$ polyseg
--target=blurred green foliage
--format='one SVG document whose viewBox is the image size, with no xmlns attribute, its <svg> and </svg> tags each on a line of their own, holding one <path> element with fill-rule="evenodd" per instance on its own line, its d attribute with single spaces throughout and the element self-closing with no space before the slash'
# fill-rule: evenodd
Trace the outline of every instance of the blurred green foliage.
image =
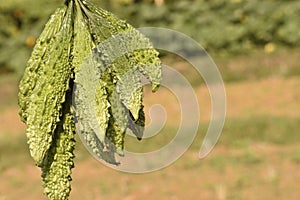
<svg viewBox="0 0 300 200">
<path fill-rule="evenodd" d="M 270 43 L 291 47 L 300 46 L 300 1 L 286 0 L 253 0 L 249 1 L 243 0 L 182 0 L 180 1 L 168 1 L 162 6 L 147 3 L 130 5 L 120 13 L 132 23 L 137 26 L 159 26 L 171 28 L 185 33 L 193 38 L 201 44 L 207 50 L 216 52 L 225 51 L 229 53 L 235 53 L 247 52 L 257 48 L 261 48 Z M 127 15 L 124 15 L 125 11 Z"/>
<path fill-rule="evenodd" d="M 296 47 L 300 45 L 300 1 L 294 0 L 253 0 L 249 1 L 245 0 L 183 0 L 177 1 L 165 0 L 161 6 L 158 6 L 150 0 L 112 0 L 108 1 L 100 0 L 93 0 L 93 2 L 127 20 L 136 27 L 149 26 L 154 26 L 170 28 L 184 33 L 190 36 L 200 43 L 204 48 L 210 52 L 219 53 L 225 53 L 231 55 L 250 52 L 257 49 L 263 49 L 273 52 L 274 48 L 283 46 L 290 48 Z M 49 17 L 59 5 L 63 5 L 63 0 L 53 0 L 49 1 L 33 0 L 10 0 L 1 2 L 0 9 L 0 72 L 15 72 L 19 74 L 23 72 L 26 62 L 29 57 L 35 41 Z"/>
<path fill-rule="evenodd" d="M 33 47 L 36 39 L 41 32 L 44 25 L 53 11 L 56 9 L 57 5 L 62 5 L 61 0 L 54 0 L 45 2 L 36 0 L 12 0 L 8 1 L 2 1 L 0 5 L 0 72 L 15 72 L 19 74 L 23 72 L 24 69 Z"/>
</svg>

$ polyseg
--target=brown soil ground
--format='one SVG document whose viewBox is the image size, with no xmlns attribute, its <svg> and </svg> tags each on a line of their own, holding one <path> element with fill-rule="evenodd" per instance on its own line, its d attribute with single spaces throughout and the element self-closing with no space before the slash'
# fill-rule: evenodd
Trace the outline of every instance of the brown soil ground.
<svg viewBox="0 0 300 200">
<path fill-rule="evenodd" d="M 181 158 L 169 167 L 153 173 L 138 175 L 128 174 L 115 171 L 103 165 L 88 155 L 83 157 L 79 151 L 75 162 L 76 166 L 73 172 L 73 186 L 70 199 L 75 200 L 79 199 L 96 200 L 106 199 L 115 200 L 133 200 L 142 199 L 147 200 L 162 199 L 177 200 L 184 199 L 217 200 L 234 199 L 263 200 L 267 199 L 278 200 L 286 199 L 293 200 L 299 199 L 300 195 L 299 185 L 300 181 L 300 160 L 291 156 L 296 152 L 300 153 L 298 145 L 277 145 L 262 143 L 255 143 L 244 149 L 217 145 L 211 155 L 203 160 L 198 160 L 198 152 L 190 150 Z M 279 78 L 264 79 L 266 80 L 231 83 L 226 85 L 228 107 L 227 112 L 227 117 L 237 118 L 250 116 L 263 115 L 294 117 L 300 117 L 300 78 L 283 79 Z M 17 155 L 14 165 L 0 170 L 0 200 L 37 199 L 47 199 L 43 196 L 40 175 L 40 171 L 29 157 L 27 151 L 21 159 Z M 14 103 L 0 110 L 0 139 L 24 134 L 25 126 L 20 122 L 16 105 Z M 206 87 L 200 87 L 196 89 L 201 109 L 201 119 L 205 121 L 209 120 L 210 106 L 209 96 Z M 16 85 L 0 87 L 0 103 L 7 103 L 7 99 L 15 103 Z M 169 115 L 176 116 L 178 111 L 169 101 L 167 91 L 161 90 L 158 94 L 162 104 L 166 106 Z M 147 94 L 145 104 L 149 105 L 158 98 L 154 94 Z M 0 162 L 5 162 L 1 157 L 5 159 L 5 153 L 0 151 Z M 6 87 L 12 88 L 7 91 Z M 21 141 L 26 142 L 25 138 Z"/>
</svg>

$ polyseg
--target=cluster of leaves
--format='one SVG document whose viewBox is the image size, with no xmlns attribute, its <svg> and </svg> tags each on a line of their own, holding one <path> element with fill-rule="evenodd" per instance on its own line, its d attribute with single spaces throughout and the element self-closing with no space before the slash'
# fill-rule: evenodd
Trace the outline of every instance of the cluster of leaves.
<svg viewBox="0 0 300 200">
<path fill-rule="evenodd" d="M 197 41 L 210 52 L 226 52 L 232 54 L 247 52 L 259 48 L 271 43 L 280 46 L 294 47 L 300 45 L 300 1 L 294 0 L 263 0 L 265 1 L 253 0 L 249 1 L 243 0 L 183 0 L 177 1 L 165 0 L 163 5 L 157 6 L 150 0 L 112 0 L 108 1 L 98 0 L 90 0 L 104 8 L 112 11 L 122 18 L 126 19 L 132 24 L 137 27 L 146 26 L 155 26 L 171 28 L 185 33 L 193 38 Z M 34 44 L 35 40 L 41 31 L 50 14 L 62 0 L 53 0 L 48 2 L 37 0 L 12 0 L 8 1 L 3 1 L 0 6 L 0 72 L 9 70 L 21 74 Z"/>
<path fill-rule="evenodd" d="M 87 146 L 98 157 L 112 164 L 118 164 L 115 158 L 115 154 L 123 155 L 124 141 L 127 128 L 136 135 L 138 139 L 142 139 L 145 122 L 142 101 L 143 95 L 141 73 L 152 83 L 153 92 L 158 89 L 161 78 L 161 63 L 158 57 L 158 53 L 152 46 L 149 40 L 126 22 L 117 18 L 113 14 L 95 6 L 88 1 L 80 0 L 68 0 L 62 8 L 58 8 L 48 21 L 37 41 L 27 65 L 19 86 L 18 103 L 20 108 L 19 112 L 21 119 L 26 125 L 26 132 L 31 156 L 42 170 L 44 193 L 52 200 L 67 200 L 71 189 L 71 171 L 73 164 L 75 142 L 74 137 L 76 120 L 78 132 Z M 74 84 L 76 84 L 74 103 L 76 107 L 72 106 Z"/>
</svg>

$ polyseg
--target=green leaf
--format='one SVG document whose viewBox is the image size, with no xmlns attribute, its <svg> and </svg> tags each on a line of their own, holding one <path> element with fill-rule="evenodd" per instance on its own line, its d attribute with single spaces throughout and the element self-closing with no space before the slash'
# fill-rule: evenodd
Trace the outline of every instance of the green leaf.
<svg viewBox="0 0 300 200">
<path fill-rule="evenodd" d="M 74 156 L 73 151 L 75 147 L 75 129 L 73 113 L 71 109 L 72 103 L 71 94 L 70 90 L 67 95 L 69 97 L 63 106 L 63 115 L 61 116 L 61 120 L 58 124 L 55 130 L 53 137 L 53 142 L 41 166 L 42 170 L 43 184 L 44 188 L 44 192 L 50 200 L 67 200 L 71 189 L 71 170 L 74 166 L 73 160 Z"/>
<path fill-rule="evenodd" d="M 140 140 L 142 139 L 145 125 L 145 115 L 143 109 L 144 108 L 143 105 L 139 111 L 138 119 L 136 119 L 132 116 L 130 116 L 130 118 L 128 122 L 128 127 L 136 137 Z"/>
<path fill-rule="evenodd" d="M 22 121 L 26 122 L 28 114 L 26 111 L 28 107 L 28 103 L 30 102 L 30 97 L 33 92 L 33 88 L 37 87 L 37 82 L 39 81 L 39 77 L 43 72 L 47 66 L 47 62 L 49 62 L 49 58 L 52 53 L 55 49 L 53 45 L 57 42 L 56 36 L 61 30 L 62 25 L 65 12 L 66 12 L 66 7 L 57 9 L 55 13 L 51 17 L 40 36 L 34 48 L 30 58 L 27 64 L 26 69 L 20 82 L 18 101 L 20 109 L 20 114 Z"/>
<path fill-rule="evenodd" d="M 95 46 L 92 41 L 91 35 L 88 29 L 87 21 L 86 17 L 85 19 L 81 10 L 80 3 L 76 0 L 75 3 L 75 14 L 76 14 L 74 22 L 74 33 L 74 42 L 72 54 L 73 56 L 72 65 L 74 66 L 75 70 L 75 74 L 80 70 L 80 66 L 82 65 L 85 58 L 90 54 L 92 50 Z"/>
<path fill-rule="evenodd" d="M 52 142 L 52 137 L 61 113 L 61 107 L 65 100 L 65 94 L 69 87 L 69 81 L 72 75 L 72 66 L 70 60 L 73 41 L 73 19 L 72 6 L 70 2 L 68 9 L 58 10 L 57 17 L 55 16 L 50 19 L 48 32 L 41 36 L 40 42 L 33 53 L 23 78 L 20 84 L 20 91 L 19 95 L 21 111 L 21 116 L 27 125 L 27 136 L 31 155 L 39 166 L 41 162 L 42 162 Z M 61 22 L 61 16 L 63 16 L 63 20 Z"/>
<path fill-rule="evenodd" d="M 152 46 L 149 40 L 125 21 L 120 20 L 111 13 L 96 7 L 90 3 L 85 1 L 78 1 L 80 9 L 83 13 L 80 18 L 82 26 L 87 26 L 94 45 L 96 46 L 90 55 L 85 58 L 83 63 L 75 73 L 76 79 L 75 78 L 76 86 L 75 97 L 78 125 L 79 132 L 87 146 L 99 157 L 109 162 L 116 162 L 112 156 L 116 153 L 123 156 L 124 140 L 126 131 L 129 126 L 140 140 L 141 140 L 143 128 L 138 128 L 134 125 L 139 124 L 141 127 L 145 125 L 145 120 L 142 103 L 143 93 L 141 82 L 141 75 L 143 74 L 152 82 L 154 91 L 156 90 L 161 80 L 161 63 L 158 57 L 158 52 Z M 129 125 L 129 119 L 134 121 Z"/>
</svg>

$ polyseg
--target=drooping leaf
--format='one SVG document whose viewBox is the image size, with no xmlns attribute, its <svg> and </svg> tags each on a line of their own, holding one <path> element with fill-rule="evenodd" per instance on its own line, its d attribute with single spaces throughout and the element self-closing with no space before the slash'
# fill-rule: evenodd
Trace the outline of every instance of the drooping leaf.
<svg viewBox="0 0 300 200">
<path fill-rule="evenodd" d="M 49 62 L 49 58 L 52 53 L 55 49 L 53 45 L 57 40 L 55 37 L 61 30 L 64 15 L 66 11 L 66 7 L 57 9 L 55 13 L 51 17 L 40 36 L 34 48 L 30 58 L 27 64 L 26 69 L 20 82 L 19 92 L 18 97 L 18 102 L 20 109 L 19 113 L 22 121 L 26 122 L 28 114 L 27 109 L 30 101 L 30 97 L 33 92 L 34 88 L 39 87 L 37 84 L 39 80 L 39 76 L 44 73 L 43 70 L 46 71 L 47 66 L 47 62 Z"/>
<path fill-rule="evenodd" d="M 73 65 L 75 69 L 74 68 L 75 75 L 80 69 L 80 67 L 83 63 L 85 58 L 90 54 L 92 50 L 95 46 L 93 42 L 92 41 L 91 35 L 88 29 L 86 18 L 83 15 L 80 5 L 80 3 L 76 0 L 75 3 L 75 9 L 74 30 L 77 30 L 74 34 L 74 42 L 72 54 L 73 56 L 72 65 Z"/>
<path fill-rule="evenodd" d="M 72 107 L 71 90 L 67 93 L 67 98 L 65 104 L 64 102 L 61 119 L 56 128 L 53 137 L 53 141 L 49 150 L 42 164 L 42 174 L 43 180 L 44 192 L 50 200 L 67 200 L 71 189 L 71 170 L 74 166 L 73 160 L 74 156 L 73 151 L 75 147 L 75 131 L 74 116 L 71 107 Z"/>
<path fill-rule="evenodd" d="M 158 87 L 161 77 L 161 64 L 158 56 L 158 52 L 154 50 L 149 40 L 125 21 L 119 19 L 109 12 L 96 7 L 87 1 L 79 1 L 80 9 L 83 13 L 82 15 L 84 26 L 88 27 L 91 38 L 95 47 L 89 56 L 86 57 L 80 69 L 75 75 L 76 89 L 75 94 L 76 114 L 78 122 L 78 128 L 83 140 L 92 152 L 94 152 L 99 158 L 104 159 L 102 155 L 106 155 L 107 160 L 115 162 L 115 159 L 110 157 L 117 153 L 121 156 L 124 146 L 124 139 L 127 128 L 131 128 L 140 140 L 141 138 L 145 120 L 142 103 L 143 93 L 141 81 L 141 75 L 144 74 L 151 82 L 154 90 Z M 129 119 L 134 122 L 129 123 Z M 143 127 L 137 127 L 138 124 Z"/>
<path fill-rule="evenodd" d="M 29 62 L 28 67 L 20 84 L 20 97 L 21 117 L 26 121 L 27 127 L 26 131 L 31 155 L 39 166 L 44 158 L 52 142 L 52 139 L 55 128 L 61 114 L 61 107 L 65 100 L 65 95 L 69 85 L 69 81 L 73 72 L 70 59 L 73 41 L 73 18 L 72 5 L 70 4 L 66 11 L 65 9 L 56 11 L 58 16 L 54 16 L 50 19 L 48 32 L 53 34 L 46 34 L 41 36 L 40 42 L 33 53 L 32 59 Z M 40 48 L 44 50 L 44 52 L 40 52 Z M 61 24 L 58 28 L 57 23 Z M 32 80 L 27 83 L 28 79 Z M 61 20 L 61 16 L 63 16 L 63 20 Z M 42 55 L 42 58 L 37 57 Z"/>
<path fill-rule="evenodd" d="M 138 139 L 139 140 L 141 140 L 143 136 L 145 124 L 145 115 L 143 110 L 144 106 L 142 106 L 139 111 L 139 114 L 137 119 L 135 119 L 131 114 L 128 122 L 128 127 L 132 132 Z"/>
<path fill-rule="evenodd" d="M 77 128 L 78 133 L 87 147 L 98 157 L 105 160 L 110 163 L 117 163 L 114 159 L 113 152 L 105 152 L 106 147 L 105 142 L 105 136 L 109 118 L 109 109 L 110 105 L 108 101 L 108 95 L 106 92 L 106 87 L 107 83 L 100 79 L 99 71 L 98 73 L 96 66 L 101 65 L 101 62 L 94 62 L 97 61 L 92 54 L 91 56 L 84 60 L 80 71 L 76 75 L 76 88 L 74 92 L 75 98 L 74 96 L 76 114 Z"/>
</svg>

